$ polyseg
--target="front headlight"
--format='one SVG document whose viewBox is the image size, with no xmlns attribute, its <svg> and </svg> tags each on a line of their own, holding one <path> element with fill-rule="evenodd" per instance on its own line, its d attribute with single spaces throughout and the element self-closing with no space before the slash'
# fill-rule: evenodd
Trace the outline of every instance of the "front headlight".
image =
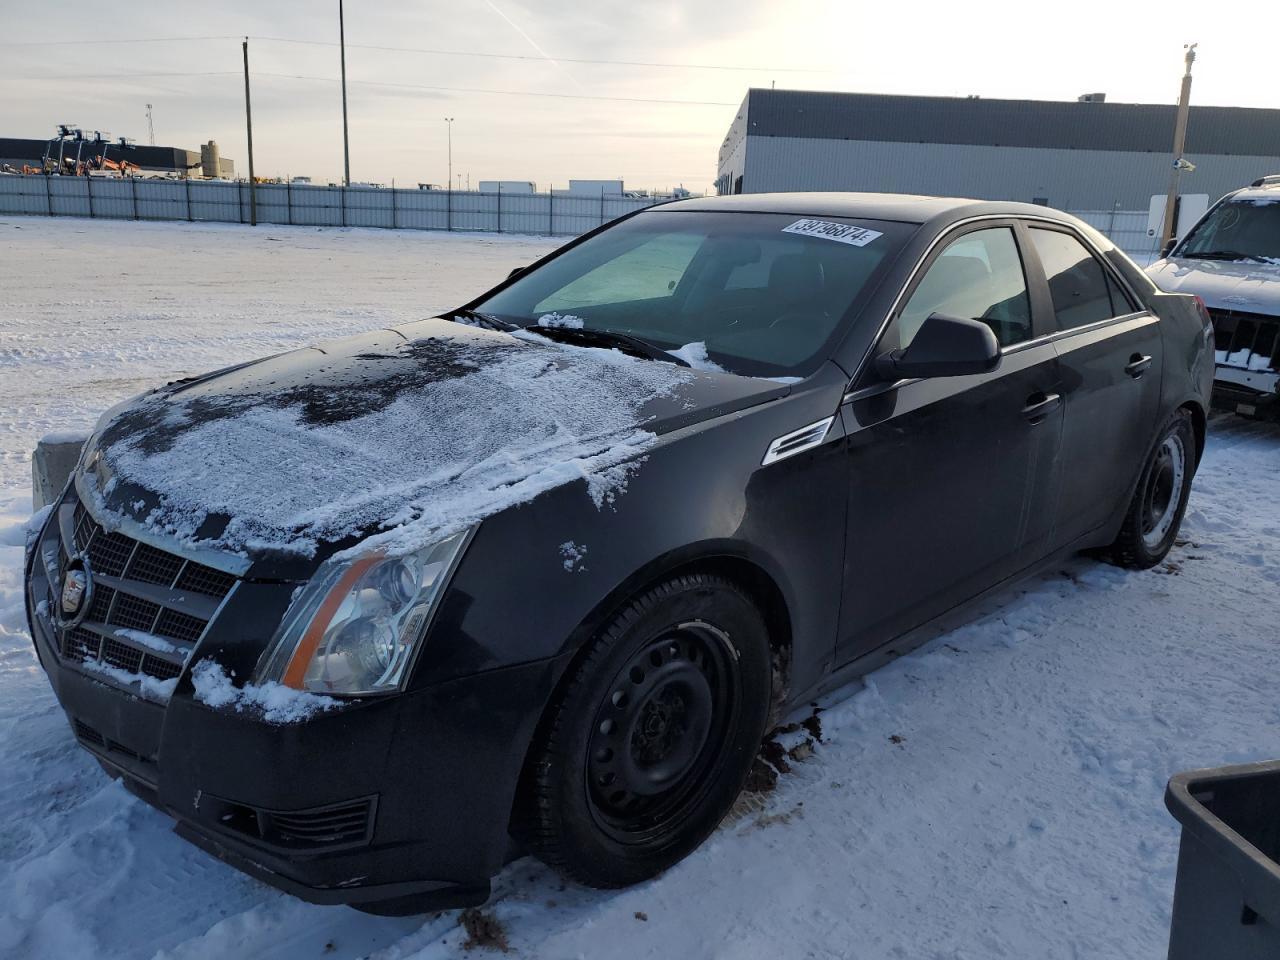
<svg viewBox="0 0 1280 960">
<path fill-rule="evenodd" d="M 434 608 L 471 532 L 466 531 L 411 554 L 391 557 L 378 550 L 349 561 L 326 561 L 292 604 L 256 674 L 255 682 L 275 681 L 297 689 L 326 694 L 375 694 L 397 690 L 422 639 Z"/>
</svg>

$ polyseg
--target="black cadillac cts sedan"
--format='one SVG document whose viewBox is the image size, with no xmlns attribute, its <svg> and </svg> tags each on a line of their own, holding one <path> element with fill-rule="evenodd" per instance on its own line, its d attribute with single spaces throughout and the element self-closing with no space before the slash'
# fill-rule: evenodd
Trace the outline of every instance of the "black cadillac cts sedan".
<svg viewBox="0 0 1280 960">
<path fill-rule="evenodd" d="M 1100 547 L 1123 566 L 1150 567 L 1171 550 L 1202 448 L 1213 368 L 1210 320 L 1194 297 L 1163 294 L 1112 244 L 1075 218 L 1039 206 L 903 196 L 798 193 L 690 200 L 648 209 L 571 242 L 453 313 L 172 383 L 107 412 L 66 491 L 32 543 L 26 569 L 28 613 L 36 650 L 78 741 L 132 790 L 174 818 L 181 835 L 251 874 L 308 900 L 401 913 L 483 901 L 502 864 L 529 851 L 583 884 L 612 888 L 651 877 L 696 849 L 734 802 L 768 726 L 790 709 L 909 648 L 978 600 L 1071 551 Z"/>
</svg>

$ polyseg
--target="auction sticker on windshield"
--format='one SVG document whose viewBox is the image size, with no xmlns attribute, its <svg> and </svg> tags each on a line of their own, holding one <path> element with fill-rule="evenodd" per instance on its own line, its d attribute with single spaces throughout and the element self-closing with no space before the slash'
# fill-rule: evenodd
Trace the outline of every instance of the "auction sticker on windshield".
<svg viewBox="0 0 1280 960">
<path fill-rule="evenodd" d="M 883 235 L 879 232 L 848 224 L 812 219 L 801 219 L 784 228 L 782 232 L 822 238 L 861 247 Z"/>
</svg>

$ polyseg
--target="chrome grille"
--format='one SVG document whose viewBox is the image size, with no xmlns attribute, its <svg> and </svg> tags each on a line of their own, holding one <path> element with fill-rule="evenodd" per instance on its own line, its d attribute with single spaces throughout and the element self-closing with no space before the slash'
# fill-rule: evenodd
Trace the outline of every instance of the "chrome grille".
<svg viewBox="0 0 1280 960">
<path fill-rule="evenodd" d="M 102 638 L 97 634 L 82 627 L 76 627 L 66 632 L 63 641 L 62 651 L 64 657 L 81 660 L 86 659 L 97 660 L 99 656 Z"/>
<path fill-rule="evenodd" d="M 158 604 L 125 594 L 119 594 L 110 615 L 110 624 L 127 628 L 150 632 L 161 609 Z"/>
<path fill-rule="evenodd" d="M 87 616 L 87 620 L 106 624 L 110 609 L 115 596 L 115 591 L 106 586 L 96 586 L 94 592 L 93 603 Z"/>
<path fill-rule="evenodd" d="M 203 634 L 207 621 L 166 608 L 162 608 L 158 619 L 151 632 L 163 637 L 182 642 L 193 643 Z"/>
<path fill-rule="evenodd" d="M 130 673 L 139 673 L 142 665 L 143 655 L 139 649 L 109 637 L 103 639 L 100 658 L 102 663 L 124 670 Z"/>
<path fill-rule="evenodd" d="M 182 558 L 159 550 L 147 544 L 139 543 L 129 567 L 129 577 L 142 582 L 160 585 L 172 585 L 179 573 L 183 564 Z"/>
<path fill-rule="evenodd" d="M 132 553 L 133 542 L 130 538 L 118 533 L 107 534 L 99 528 L 90 540 L 86 551 L 93 569 L 97 573 L 115 577 L 122 575 Z"/>
<path fill-rule="evenodd" d="M 67 545 L 66 553 L 86 555 L 94 577 L 93 601 L 83 623 L 60 634 L 60 653 L 65 660 L 97 662 L 133 674 L 142 674 L 163 681 L 179 676 L 187 657 L 208 626 L 208 619 L 173 607 L 182 604 L 203 614 L 214 609 L 234 588 L 237 578 L 117 532 L 106 531 L 77 499 L 71 523 L 72 543 Z M 173 652 L 155 648 L 163 645 L 130 636 L 126 631 L 140 631 L 173 643 Z"/>
<path fill-rule="evenodd" d="M 227 595 L 235 582 L 235 578 L 230 575 L 198 563 L 188 563 L 177 580 L 176 587 L 181 590 L 190 590 L 220 599 Z"/>
</svg>

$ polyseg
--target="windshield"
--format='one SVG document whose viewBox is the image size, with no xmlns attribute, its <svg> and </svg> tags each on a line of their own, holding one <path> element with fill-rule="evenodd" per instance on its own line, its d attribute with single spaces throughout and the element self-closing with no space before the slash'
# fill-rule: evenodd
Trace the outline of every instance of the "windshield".
<svg viewBox="0 0 1280 960">
<path fill-rule="evenodd" d="M 514 324 L 564 332 L 626 334 L 664 350 L 695 367 L 724 369 L 748 376 L 787 377 L 808 375 L 825 360 L 830 346 L 871 290 L 888 258 L 917 227 L 907 224 L 835 217 L 801 218 L 796 215 L 667 211 L 637 215 L 577 245 L 474 307 L 477 311 Z"/>
<path fill-rule="evenodd" d="M 1280 263 L 1280 199 L 1236 199 L 1219 205 L 1192 231 L 1175 255 L 1180 257 L 1231 260 L 1255 260 Z"/>
</svg>

